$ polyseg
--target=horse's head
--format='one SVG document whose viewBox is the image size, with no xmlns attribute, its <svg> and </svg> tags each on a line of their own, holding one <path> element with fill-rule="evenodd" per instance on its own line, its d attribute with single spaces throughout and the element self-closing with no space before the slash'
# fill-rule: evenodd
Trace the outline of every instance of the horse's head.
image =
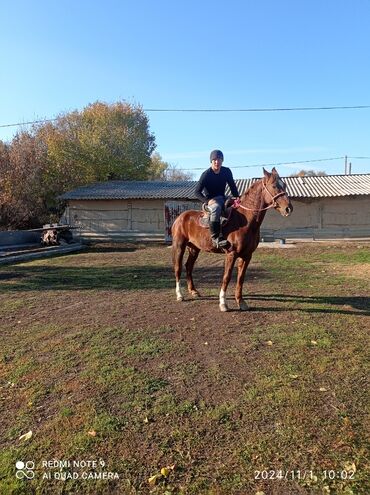
<svg viewBox="0 0 370 495">
<path fill-rule="evenodd" d="M 263 189 L 264 199 L 267 204 L 273 204 L 275 209 L 280 212 L 281 216 L 288 216 L 293 212 L 293 207 L 289 198 L 286 192 L 286 185 L 279 176 L 278 173 L 274 166 L 271 173 L 270 173 L 263 168 L 264 174 L 264 178 L 262 181 L 263 185 Z"/>
</svg>

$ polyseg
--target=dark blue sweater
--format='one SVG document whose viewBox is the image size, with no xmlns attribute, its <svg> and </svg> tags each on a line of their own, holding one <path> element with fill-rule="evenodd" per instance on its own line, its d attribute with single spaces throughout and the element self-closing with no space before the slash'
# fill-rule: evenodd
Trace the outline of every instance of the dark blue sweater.
<svg viewBox="0 0 370 495">
<path fill-rule="evenodd" d="M 203 172 L 197 184 L 195 191 L 196 196 L 200 201 L 205 202 L 217 196 L 225 196 L 226 185 L 229 185 L 231 193 L 234 197 L 238 197 L 239 194 L 230 169 L 222 166 L 219 173 L 217 174 L 210 168 Z"/>
</svg>

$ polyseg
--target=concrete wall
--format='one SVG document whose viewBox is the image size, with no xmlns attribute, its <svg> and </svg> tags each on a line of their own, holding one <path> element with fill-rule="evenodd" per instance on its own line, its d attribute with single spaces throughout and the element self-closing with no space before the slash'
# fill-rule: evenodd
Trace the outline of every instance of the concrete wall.
<svg viewBox="0 0 370 495">
<path fill-rule="evenodd" d="M 132 236 L 133 233 L 144 233 L 150 235 L 160 235 L 164 239 L 164 200 L 94 200 L 84 201 L 70 201 L 68 206 L 63 216 L 63 220 L 70 225 L 81 227 L 82 237 L 96 237 L 97 234 L 110 235 Z"/>
<path fill-rule="evenodd" d="M 321 235 L 329 237 L 331 232 L 334 236 L 339 235 L 354 237 L 356 236 L 361 237 L 370 236 L 370 197 L 366 197 L 356 196 L 358 197 L 326 198 L 299 200 L 292 200 L 294 210 L 291 216 L 287 218 L 282 217 L 277 211 L 273 210 L 267 212 L 263 225 L 263 229 L 273 230 L 278 236 L 279 232 L 285 233 L 288 238 L 294 233 L 299 233 L 310 235 L 318 237 Z"/>
<path fill-rule="evenodd" d="M 328 198 L 297 200 L 292 201 L 294 209 L 293 214 L 287 219 L 274 210 L 268 211 L 261 229 L 270 232 L 277 237 L 297 237 L 301 236 L 306 237 L 334 236 L 370 237 L 370 197 L 359 197 Z M 71 225 L 82 227 L 82 232 L 86 234 L 102 234 L 114 237 L 115 235 L 146 234 L 164 238 L 165 232 L 164 211 L 166 200 L 112 200 L 70 201 L 65 214 L 65 221 Z M 194 201 L 189 201 L 189 205 L 194 208 Z"/>
<path fill-rule="evenodd" d="M 0 231 L 0 249 L 11 245 L 34 244 L 40 244 L 41 240 L 40 237 L 42 232 L 22 231 Z"/>
</svg>

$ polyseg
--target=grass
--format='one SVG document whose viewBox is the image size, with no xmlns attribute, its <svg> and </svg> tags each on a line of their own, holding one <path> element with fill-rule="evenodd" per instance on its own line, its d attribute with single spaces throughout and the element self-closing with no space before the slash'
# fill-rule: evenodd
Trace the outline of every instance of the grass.
<svg viewBox="0 0 370 495">
<path fill-rule="evenodd" d="M 369 307 L 368 282 L 341 269 L 353 266 L 359 274 L 370 260 L 368 247 L 356 244 L 324 246 L 315 244 L 289 250 L 258 250 L 251 265 L 246 290 L 251 312 L 219 314 L 217 304 L 222 259 L 204 254 L 194 277 L 206 299 L 177 303 L 174 299 L 169 249 L 161 247 L 134 250 L 99 250 L 7 267 L 0 273 L 0 406 L 2 410 L 0 470 L 0 493 L 24 494 L 35 493 L 211 494 L 270 493 L 279 495 L 320 494 L 368 494 L 366 379 L 368 375 L 366 351 Z M 119 473 L 119 480 L 43 479 L 42 460 L 99 460 L 105 463 L 104 470 Z M 15 475 L 17 460 L 34 460 L 37 467 L 34 480 L 18 480 Z M 295 479 L 279 480 L 256 479 L 256 472 L 276 469 L 295 472 Z M 323 479 L 325 470 L 341 471 L 355 465 L 354 479 Z M 297 478 L 297 470 L 313 471 L 314 477 Z M 166 476 L 159 475 L 162 467 L 176 465 Z M 32 430 L 32 439 L 22 442 L 18 437 Z M 147 478 L 157 474 L 157 482 L 151 486 Z"/>
</svg>

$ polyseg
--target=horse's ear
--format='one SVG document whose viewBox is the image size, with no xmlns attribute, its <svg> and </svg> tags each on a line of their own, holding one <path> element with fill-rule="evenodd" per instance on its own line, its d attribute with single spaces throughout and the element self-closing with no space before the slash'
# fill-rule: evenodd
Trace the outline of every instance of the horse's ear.
<svg viewBox="0 0 370 495">
<path fill-rule="evenodd" d="M 270 173 L 263 167 L 264 176 L 268 179 L 271 177 L 271 173 Z"/>
<path fill-rule="evenodd" d="M 273 167 L 272 171 L 272 175 L 277 176 L 278 176 L 278 173 L 275 167 Z"/>
</svg>

